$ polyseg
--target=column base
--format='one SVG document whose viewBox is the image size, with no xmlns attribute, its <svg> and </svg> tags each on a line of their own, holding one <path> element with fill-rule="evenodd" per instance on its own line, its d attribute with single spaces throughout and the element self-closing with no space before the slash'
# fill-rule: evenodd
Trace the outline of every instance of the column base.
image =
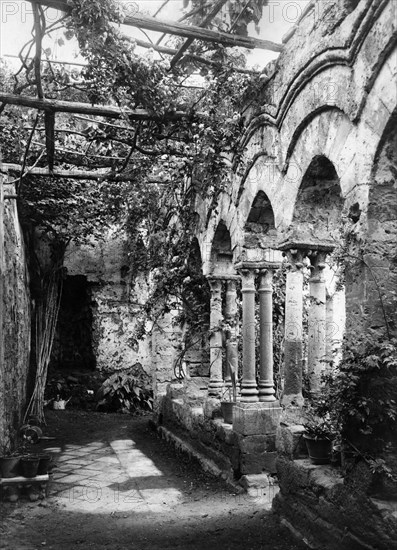
<svg viewBox="0 0 397 550">
<path fill-rule="evenodd" d="M 243 385 L 241 389 L 241 402 L 248 403 L 255 403 L 259 401 L 258 394 L 258 390 L 256 386 L 256 382 L 251 386 L 247 385 Z"/>
<path fill-rule="evenodd" d="M 208 387 L 208 395 L 214 397 L 216 397 L 221 398 L 224 387 L 224 384 L 223 380 L 210 380 Z"/>
<path fill-rule="evenodd" d="M 262 404 L 267 406 L 268 407 L 278 407 L 280 406 L 280 402 L 273 396 L 273 399 L 269 399 L 269 396 L 263 396 L 259 395 L 259 402 Z"/>
</svg>

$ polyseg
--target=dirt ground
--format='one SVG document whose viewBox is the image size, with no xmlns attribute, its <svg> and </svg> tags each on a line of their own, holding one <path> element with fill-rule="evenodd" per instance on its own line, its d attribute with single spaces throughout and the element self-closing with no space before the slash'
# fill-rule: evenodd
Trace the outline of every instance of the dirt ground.
<svg viewBox="0 0 397 550">
<path fill-rule="evenodd" d="M 295 540 L 270 511 L 270 498 L 252 497 L 234 492 L 220 481 L 205 473 L 187 457 L 178 455 L 149 427 L 149 416 L 135 418 L 125 415 L 72 411 L 52 411 L 47 414 L 46 435 L 55 437 L 54 441 L 41 441 L 33 451 L 49 448 L 57 465 L 47 498 L 32 502 L 23 494 L 16 503 L 1 501 L 0 548 L 4 550 L 33 550 L 45 548 L 56 550 L 92 549 L 133 550 L 163 550 L 167 549 L 216 550 L 230 549 L 299 550 L 307 547 L 301 542 Z"/>
</svg>

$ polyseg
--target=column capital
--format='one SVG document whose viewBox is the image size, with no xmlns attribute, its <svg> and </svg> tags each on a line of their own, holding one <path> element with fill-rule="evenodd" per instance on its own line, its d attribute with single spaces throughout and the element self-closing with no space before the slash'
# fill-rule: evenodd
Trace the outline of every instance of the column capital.
<svg viewBox="0 0 397 550">
<path fill-rule="evenodd" d="M 212 293 L 216 293 L 221 292 L 223 283 L 223 279 L 222 279 L 218 277 L 209 276 L 207 279 L 210 286 L 211 292 Z"/>
<path fill-rule="evenodd" d="M 326 267 L 326 263 L 325 263 L 327 255 L 330 251 L 326 250 L 316 249 L 318 250 L 309 250 L 306 256 L 310 259 L 310 264 L 309 268 L 311 271 L 311 279 L 322 279 L 323 275 L 323 271 Z"/>
<path fill-rule="evenodd" d="M 242 268 L 238 268 L 238 273 L 240 274 L 242 282 L 242 287 L 241 289 L 242 293 L 251 292 L 255 292 L 255 278 L 258 273 L 257 269 L 245 267 L 240 267 Z"/>
<path fill-rule="evenodd" d="M 300 271 L 304 266 L 304 261 L 306 257 L 310 258 L 314 254 L 322 253 L 322 254 L 331 252 L 334 248 L 334 244 L 329 242 L 289 241 L 287 240 L 280 244 L 279 248 L 287 258 L 287 260 L 293 271 Z"/>
<path fill-rule="evenodd" d="M 239 277 L 234 277 L 231 279 L 226 279 L 226 290 L 227 294 L 229 292 L 235 293 L 237 289 L 237 284 L 239 280 Z"/>
</svg>

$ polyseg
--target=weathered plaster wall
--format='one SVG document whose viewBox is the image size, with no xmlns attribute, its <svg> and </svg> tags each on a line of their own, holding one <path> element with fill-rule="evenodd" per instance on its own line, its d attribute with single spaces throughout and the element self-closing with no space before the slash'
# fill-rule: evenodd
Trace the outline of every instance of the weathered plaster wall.
<svg viewBox="0 0 397 550">
<path fill-rule="evenodd" d="M 0 220 L 3 225 L 4 233 L 4 274 L 2 274 L 3 292 L 1 307 L 3 324 L 0 335 L 3 347 L 0 368 L 0 451 L 14 440 L 17 431 L 21 424 L 26 400 L 26 390 L 29 366 L 30 340 L 30 301 L 29 286 L 23 237 L 19 222 L 15 199 L 4 199 L 4 218 Z M 5 185 L 4 190 L 5 194 L 12 194 L 16 192 L 13 186 Z"/>
<path fill-rule="evenodd" d="M 78 248 L 73 247 L 67 252 L 65 264 L 69 275 L 84 275 L 90 288 L 93 326 L 92 335 L 92 344 L 93 352 L 96 358 L 96 367 L 100 370 L 113 371 L 118 369 L 129 368 L 137 362 L 141 363 L 146 372 L 151 372 L 151 339 L 137 340 L 135 331 L 141 309 L 147 295 L 147 286 L 143 277 L 135 274 L 128 255 L 126 238 L 117 230 L 109 233 L 104 241 L 93 243 L 92 247 L 86 246 Z"/>
</svg>

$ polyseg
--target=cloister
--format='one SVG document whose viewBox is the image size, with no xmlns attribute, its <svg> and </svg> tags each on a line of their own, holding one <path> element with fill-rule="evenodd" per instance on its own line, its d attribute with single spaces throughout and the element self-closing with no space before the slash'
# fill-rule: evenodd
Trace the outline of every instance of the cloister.
<svg viewBox="0 0 397 550">
<path fill-rule="evenodd" d="M 397 282 L 396 244 L 397 220 L 396 164 L 397 160 L 397 99 L 396 2 L 388 0 L 343 0 L 310 3 L 285 37 L 279 58 L 267 66 L 259 106 L 245 111 L 240 155 L 228 156 L 228 181 L 214 206 L 209 198 L 197 196 L 194 202 L 195 229 L 191 236 L 189 259 L 203 278 L 202 306 L 210 308 L 206 339 L 199 333 L 191 346 L 182 346 L 189 326 L 178 322 L 180 311 L 172 308 L 156 321 L 152 331 L 135 348 L 130 342 L 145 295 L 142 280 L 118 273 L 128 273 L 120 235 L 94 249 L 72 245 L 64 265 L 70 277 L 83 277 L 90 288 L 91 311 L 97 366 L 106 365 L 116 370 L 137 361 L 153 381 L 154 417 L 158 432 L 169 441 L 184 441 L 214 474 L 263 491 L 278 485 L 280 489 L 273 502 L 273 509 L 292 531 L 315 548 L 391 548 L 396 539 L 395 497 L 372 493 L 368 461 L 348 462 L 349 448 L 339 468 L 310 464 L 304 442 L 306 406 L 321 393 L 325 378 L 348 354 L 342 343 L 352 337 L 363 343 L 385 324 L 390 337 L 395 339 L 396 313 L 393 295 Z M 16 311 L 26 295 L 9 291 L 22 272 L 23 255 L 20 251 L 12 276 L 3 276 L 5 292 Z M 11 200 L 4 200 L 4 213 L 11 221 L 4 237 L 21 249 L 16 210 Z M 21 335 L 27 338 L 28 315 L 21 313 L 9 341 L 19 340 L 19 371 L 28 351 L 21 343 Z M 360 433 L 352 423 L 349 434 L 352 447 L 368 450 L 372 435 Z M 225 422 L 220 401 L 230 401 L 237 380 L 237 397 L 230 422 Z M 16 165 L 2 164 L 6 192 L 11 198 L 15 190 L 9 183 Z M 395 442 L 387 441 L 391 449 L 381 457 L 395 476 Z M 13 405 L 5 400 L 0 406 L 3 417 L 11 419 Z M 2 359 L 4 365 L 12 365 L 15 348 L 10 345 Z M 2 373 L 0 391 L 4 396 L 7 375 Z M 395 374 L 386 380 L 394 394 Z M 11 265 L 11 244 L 5 259 Z M 7 304 L 2 324 L 11 309 Z"/>
</svg>

